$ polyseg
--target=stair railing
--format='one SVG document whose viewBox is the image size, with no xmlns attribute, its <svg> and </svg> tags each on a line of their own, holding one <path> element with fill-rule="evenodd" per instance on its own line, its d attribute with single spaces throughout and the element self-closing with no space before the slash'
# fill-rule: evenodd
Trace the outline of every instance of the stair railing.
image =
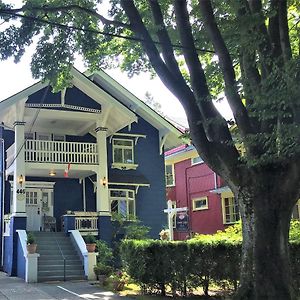
<svg viewBox="0 0 300 300">
<path fill-rule="evenodd" d="M 66 281 L 66 259 L 65 255 L 64 255 L 62 250 L 59 244 L 55 235 L 54 233 L 54 237 L 58 247 L 63 259 L 63 263 L 64 269 L 63 271 L 64 273 L 63 277 L 64 275 L 64 281 Z"/>
</svg>

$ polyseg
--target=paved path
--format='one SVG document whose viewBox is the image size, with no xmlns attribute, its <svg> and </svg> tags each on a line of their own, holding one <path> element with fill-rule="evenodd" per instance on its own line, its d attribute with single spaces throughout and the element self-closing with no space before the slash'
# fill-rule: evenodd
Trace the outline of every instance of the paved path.
<svg viewBox="0 0 300 300">
<path fill-rule="evenodd" d="M 8 299 L 13 300 L 49 300 L 58 299 L 62 300 L 77 299 L 87 299 L 120 300 L 121 298 L 125 300 L 131 298 L 125 297 L 121 297 L 110 292 L 105 291 L 97 285 L 93 285 L 89 282 L 85 281 L 61 282 L 41 283 L 27 284 L 22 279 L 14 277 L 9 277 L 4 273 L 0 271 L 0 300 Z"/>
</svg>

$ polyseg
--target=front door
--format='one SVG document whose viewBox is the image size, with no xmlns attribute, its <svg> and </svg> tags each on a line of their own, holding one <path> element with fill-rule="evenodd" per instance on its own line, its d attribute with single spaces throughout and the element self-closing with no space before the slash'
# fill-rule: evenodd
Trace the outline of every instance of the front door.
<svg viewBox="0 0 300 300">
<path fill-rule="evenodd" d="M 27 224 L 27 228 L 25 228 L 29 231 L 40 231 L 41 227 L 41 190 L 39 189 L 31 189 L 31 188 L 26 190 L 26 204 Z"/>
<path fill-rule="evenodd" d="M 45 188 L 26 188 L 26 202 L 27 224 L 27 231 L 39 231 L 44 229 L 43 216 L 53 216 L 53 190 Z"/>
</svg>

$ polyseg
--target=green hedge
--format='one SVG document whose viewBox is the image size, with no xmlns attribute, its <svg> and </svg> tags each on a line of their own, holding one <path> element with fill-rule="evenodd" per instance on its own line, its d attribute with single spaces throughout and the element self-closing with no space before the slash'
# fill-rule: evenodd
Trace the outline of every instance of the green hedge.
<svg viewBox="0 0 300 300">
<path fill-rule="evenodd" d="M 155 292 L 164 295 L 168 285 L 173 292 L 178 291 L 183 295 L 186 295 L 188 291 L 202 286 L 205 293 L 207 294 L 210 283 L 227 284 L 232 288 L 236 288 L 239 278 L 239 271 L 241 259 L 241 239 L 237 230 L 234 227 L 227 230 L 227 236 L 222 233 L 212 236 L 199 236 L 188 241 L 168 242 L 156 240 L 122 240 L 120 248 L 120 253 L 123 265 L 130 276 L 141 286 L 144 293 L 151 293 Z M 291 239 L 290 248 L 290 255 L 293 283 L 296 289 L 300 287 L 300 244 L 297 239 Z M 228 238 L 228 231 L 230 232 L 231 238 Z"/>
</svg>

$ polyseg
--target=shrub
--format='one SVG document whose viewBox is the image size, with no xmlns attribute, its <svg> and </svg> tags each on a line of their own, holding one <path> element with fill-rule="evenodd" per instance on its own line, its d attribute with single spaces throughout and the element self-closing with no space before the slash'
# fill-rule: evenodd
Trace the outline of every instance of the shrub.
<svg viewBox="0 0 300 300">
<path fill-rule="evenodd" d="M 219 284 L 229 284 L 230 287 L 236 289 L 239 281 L 239 273 L 241 262 L 241 249 L 242 245 L 241 224 L 239 224 L 229 227 L 223 232 L 219 232 L 214 235 L 198 235 L 191 240 L 172 242 L 156 240 L 123 240 L 120 247 L 120 253 L 124 267 L 129 276 L 139 284 L 144 292 L 165 294 L 167 285 L 171 288 L 173 292 L 178 291 L 183 295 L 187 294 L 189 290 L 202 286 L 205 294 L 208 294 L 209 285 L 213 282 Z M 292 221 L 290 233 L 290 257 L 293 285 L 300 295 L 300 221 Z"/>
<path fill-rule="evenodd" d="M 96 250 L 99 254 L 97 258 L 97 262 L 104 264 L 112 264 L 113 254 L 113 253 L 112 249 L 108 246 L 106 242 L 101 240 L 97 240 L 96 243 Z"/>
<path fill-rule="evenodd" d="M 99 275 L 103 275 L 110 276 L 113 272 L 113 268 L 110 266 L 103 263 L 98 262 L 96 266 L 94 267 L 94 271 L 97 276 Z"/>
</svg>

